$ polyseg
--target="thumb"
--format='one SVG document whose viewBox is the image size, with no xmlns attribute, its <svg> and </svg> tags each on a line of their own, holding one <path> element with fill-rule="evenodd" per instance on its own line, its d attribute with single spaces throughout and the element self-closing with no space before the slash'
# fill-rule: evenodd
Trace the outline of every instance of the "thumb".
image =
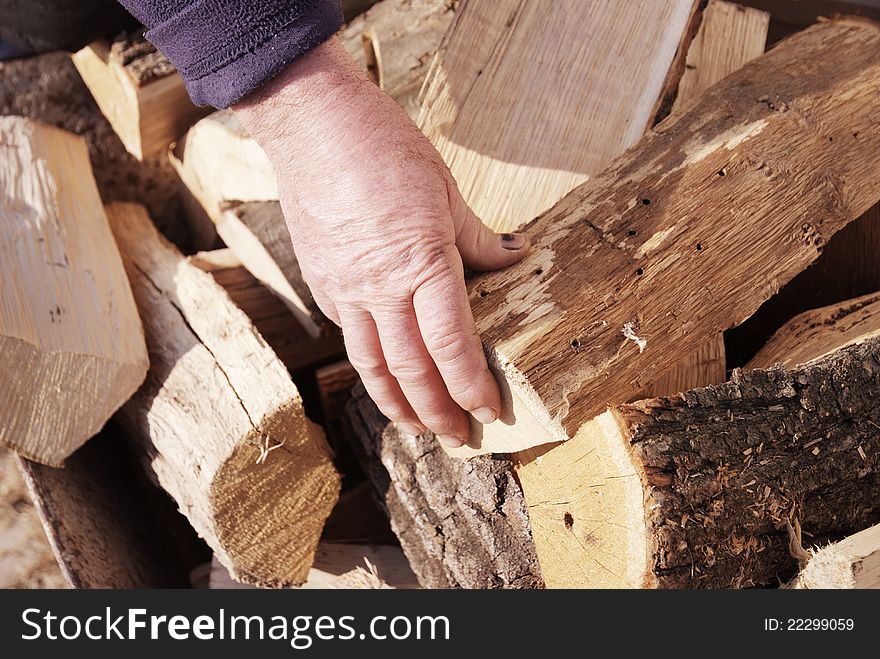
<svg viewBox="0 0 880 659">
<path fill-rule="evenodd" d="M 523 259 L 529 253 L 530 243 L 526 234 L 514 233 L 496 233 L 485 225 L 468 206 L 456 187 L 451 187 L 450 192 L 450 207 L 456 232 L 456 244 L 465 267 L 475 271 L 487 271 L 500 269 L 511 265 Z"/>
</svg>

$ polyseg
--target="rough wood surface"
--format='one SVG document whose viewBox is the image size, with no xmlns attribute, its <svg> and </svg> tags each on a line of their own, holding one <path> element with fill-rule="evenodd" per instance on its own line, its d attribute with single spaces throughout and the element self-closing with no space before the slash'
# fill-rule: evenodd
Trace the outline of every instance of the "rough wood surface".
<svg viewBox="0 0 880 659">
<path fill-rule="evenodd" d="M 253 276 L 229 248 L 196 253 L 188 259 L 192 264 L 209 273 L 226 291 L 232 300 L 251 320 L 261 335 L 291 372 L 318 367 L 344 355 L 343 339 L 339 331 L 329 332 L 316 339 L 309 335 L 301 323 L 275 294 Z"/>
<path fill-rule="evenodd" d="M 481 456 L 468 461 L 457 460 L 444 453 L 433 435 L 414 437 L 399 432 L 381 413 L 359 384 L 348 409 L 350 421 L 358 440 L 354 447 L 361 452 L 362 462 L 421 585 L 427 588 L 519 588 L 540 587 L 542 581 L 532 543 L 525 505 L 510 462 L 501 458 Z"/>
<path fill-rule="evenodd" d="M 773 19 L 800 28 L 811 26 L 821 17 L 830 18 L 838 14 L 843 15 L 860 15 L 880 21 L 880 0 L 740 0 L 739 4 L 753 7 L 771 14 Z"/>
<path fill-rule="evenodd" d="M 769 24 L 769 14 L 723 0 L 710 0 L 704 12 L 699 31 L 688 49 L 685 68 L 672 111 L 678 110 L 693 102 L 711 86 L 764 52 Z M 719 334 L 678 363 L 640 393 L 640 399 L 680 392 L 694 388 L 723 382 L 727 377 L 726 359 L 723 334 Z"/>
<path fill-rule="evenodd" d="M 179 137 L 196 121 L 210 111 L 206 108 L 195 106 L 191 101 L 180 76 L 169 62 L 141 37 L 122 36 L 114 44 L 100 39 L 72 55 L 72 60 L 99 107 L 129 152 L 139 160 L 164 151 L 167 146 Z"/>
<path fill-rule="evenodd" d="M 183 249 L 189 249 L 190 239 L 188 228 L 182 217 L 178 179 L 165 153 L 140 161 L 130 154 L 98 107 L 67 53 L 52 52 L 26 58 L 0 62 L 0 115 L 17 115 L 39 120 L 79 135 L 86 141 L 93 170 L 101 197 L 106 204 L 115 201 L 133 201 L 145 205 L 162 233 Z"/>
<path fill-rule="evenodd" d="M 765 47 L 770 18 L 768 13 L 723 0 L 710 0 L 704 12 L 701 26 L 687 53 L 685 70 L 681 78 L 673 110 L 694 102 L 708 88 L 762 54 Z"/>
<path fill-rule="evenodd" d="M 545 525 L 566 529 L 581 549 L 573 558 L 567 543 L 559 542 L 555 555 L 541 555 L 541 567 L 548 583 L 577 587 L 738 587 L 775 585 L 792 577 L 799 566 L 789 547 L 788 525 L 797 526 L 815 543 L 837 540 L 880 521 L 880 410 L 876 403 L 880 381 L 880 342 L 876 338 L 844 348 L 797 369 L 735 371 L 731 382 L 673 396 L 618 406 L 582 427 L 577 436 L 526 467 L 555 476 L 556 489 L 546 491 L 547 499 L 529 507 L 534 531 Z"/>
<path fill-rule="evenodd" d="M 217 220 L 217 231 L 252 274 L 281 299 L 312 337 L 317 338 L 324 334 L 339 334 L 336 326 L 323 315 L 314 300 L 308 287 L 303 279 L 279 202 L 232 203 L 227 204 Z"/>
<path fill-rule="evenodd" d="M 413 119 L 417 119 L 420 108 L 419 95 L 431 62 L 444 34 L 452 20 L 457 0 L 383 0 L 355 20 L 343 30 L 342 41 L 346 48 L 369 74 L 373 80 L 407 111 Z"/>
<path fill-rule="evenodd" d="M 522 226 L 611 162 L 620 152 L 635 143 L 653 123 L 677 85 L 688 44 L 699 24 L 698 3 L 689 0 L 655 3 L 583 2 L 579 0 L 562 0 L 549 4 L 540 0 L 500 0 L 496 2 L 462 2 L 427 76 L 419 124 L 447 162 L 467 202 L 485 223 L 500 231 Z M 592 130 L 600 120 L 605 130 Z"/>
<path fill-rule="evenodd" d="M 788 586 L 797 589 L 880 589 L 880 525 L 875 525 L 840 541 L 814 551 L 807 565 Z"/>
<path fill-rule="evenodd" d="M 745 368 L 769 368 L 777 363 L 789 367 L 811 361 L 853 342 L 866 340 L 880 334 L 880 293 L 873 293 L 868 295 L 800 314 L 780 329 Z"/>
<path fill-rule="evenodd" d="M 148 468 L 237 580 L 273 587 L 302 581 L 307 575 L 322 527 L 338 496 L 339 483 L 323 433 L 304 417 L 301 399 L 287 371 L 251 323 L 208 274 L 195 267 L 159 236 L 140 206 L 118 204 L 107 208 L 144 321 L 151 365 L 145 385 L 119 412 L 124 425 L 139 445 Z"/>
<path fill-rule="evenodd" d="M 97 432 L 125 400 L 139 387 L 147 371 L 147 353 L 137 308 L 93 178 L 85 142 L 70 133 L 20 117 L 0 117 L 0 291 L 0 354 L 7 367 L 0 369 L 0 444 L 36 461 L 57 465 Z"/>
<path fill-rule="evenodd" d="M 65 588 L 65 580 L 56 562 L 39 517 L 18 468 L 16 458 L 12 452 L 0 448 L 0 589 Z"/>
<path fill-rule="evenodd" d="M 352 365 L 346 359 L 315 370 L 315 376 L 323 414 L 323 425 L 335 457 L 335 463 L 346 481 L 363 476 L 351 447 L 352 441 L 350 426 L 345 417 L 345 407 L 351 399 L 351 389 L 359 380 L 359 376 Z"/>
<path fill-rule="evenodd" d="M 821 254 L 813 264 L 793 279 L 768 300 L 743 324 L 724 333 L 730 361 L 733 366 L 743 366 L 753 357 L 777 330 L 796 315 L 809 310 L 841 302 L 880 290 L 880 268 L 877 264 L 877 255 L 880 251 L 880 204 L 875 206 L 832 237 L 824 247 Z"/>
<path fill-rule="evenodd" d="M 420 587 L 402 552 L 398 546 L 326 543 L 322 541 L 316 552 L 315 561 L 306 581 L 299 588 L 308 589 L 415 589 Z M 209 589 L 236 589 L 247 588 L 231 579 L 222 564 L 215 558 L 211 565 Z"/>
<path fill-rule="evenodd" d="M 196 248 L 204 250 L 213 249 L 217 242 L 216 224 L 224 202 L 235 201 L 240 202 L 274 200 L 279 198 L 274 168 L 262 148 L 248 135 L 230 109 L 216 112 L 198 121 L 169 151 L 168 157 L 182 184 L 184 191 L 184 207 L 194 235 Z"/>
<path fill-rule="evenodd" d="M 124 437 L 112 422 L 93 440 L 69 458 L 62 470 L 19 459 L 19 464 L 66 582 L 72 588 L 187 588 L 189 571 L 204 559 L 207 549 L 166 495 L 149 483 L 134 458 L 125 448 Z"/>
<path fill-rule="evenodd" d="M 781 286 L 814 260 L 830 236 L 871 207 L 880 197 L 880 124 L 875 103 L 880 89 L 880 27 L 862 20 L 842 20 L 818 25 L 791 38 L 715 86 L 685 112 L 676 113 L 596 179 L 578 188 L 527 227 L 534 246 L 528 258 L 509 269 L 473 278 L 469 284 L 476 323 L 506 395 L 500 420 L 477 431 L 470 444 L 454 453 L 507 452 L 568 438 L 609 403 L 620 402 L 724 329 L 741 322 Z"/>
</svg>

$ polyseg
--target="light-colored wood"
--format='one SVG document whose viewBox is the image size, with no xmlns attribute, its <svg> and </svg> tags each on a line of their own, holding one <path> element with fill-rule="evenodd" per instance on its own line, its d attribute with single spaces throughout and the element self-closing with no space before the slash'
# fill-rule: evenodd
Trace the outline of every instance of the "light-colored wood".
<svg viewBox="0 0 880 659">
<path fill-rule="evenodd" d="M 452 21 L 457 0 L 382 0 L 344 29 L 342 39 L 343 43 L 374 81 L 408 112 L 413 119 L 417 119 L 420 110 L 419 95 L 431 62 L 444 34 Z"/>
<path fill-rule="evenodd" d="M 417 589 L 421 587 L 399 547 L 380 545 L 342 544 L 321 542 L 316 552 L 314 564 L 306 581 L 298 588 L 307 589 Z M 215 557 L 211 564 L 209 589 L 238 589 L 247 587 L 233 581 L 224 567 Z"/>
<path fill-rule="evenodd" d="M 117 426 L 111 422 L 101 433 L 69 458 L 62 469 L 52 468 L 19 458 L 18 463 L 65 581 L 72 588 L 179 588 L 188 586 L 187 570 L 202 559 L 204 546 L 164 492 L 149 483 L 140 465 L 135 463 Z"/>
<path fill-rule="evenodd" d="M 711 0 L 704 12 L 700 28 L 687 53 L 686 66 L 673 107 L 674 112 L 695 101 L 708 88 L 764 52 L 770 19 L 767 13 L 722 0 Z M 719 334 L 664 374 L 661 378 L 650 385 L 638 396 L 644 398 L 670 394 L 721 382 L 726 379 L 726 359 L 723 334 Z"/>
<path fill-rule="evenodd" d="M 704 13 L 700 28 L 687 53 L 686 67 L 681 79 L 673 111 L 695 101 L 708 88 L 762 54 L 765 48 L 770 19 L 769 13 L 724 0 L 710 0 Z"/>
<path fill-rule="evenodd" d="M 230 248 L 196 253 L 188 259 L 192 264 L 209 273 L 226 291 L 232 300 L 251 320 L 264 339 L 291 372 L 312 368 L 344 354 L 344 346 L 340 332 L 328 333 L 316 339 L 309 335 L 303 326 L 282 301 L 248 271 Z"/>
<path fill-rule="evenodd" d="M 730 382 L 680 394 L 619 405 L 581 426 L 574 438 L 520 468 L 519 475 L 544 481 L 543 499 L 528 502 L 534 536 L 556 539 L 541 546 L 541 572 L 548 587 L 721 587 L 774 586 L 798 564 L 790 549 L 785 525 L 800 520 L 811 537 L 834 537 L 858 531 L 876 520 L 880 439 L 877 406 L 880 340 L 875 336 L 791 369 L 735 371 Z"/>
<path fill-rule="evenodd" d="M 880 334 L 880 292 L 868 295 L 800 314 L 778 330 L 757 355 L 747 364 L 746 368 L 769 368 L 778 363 L 786 367 L 790 367 L 812 361 L 852 343 L 863 342 Z"/>
<path fill-rule="evenodd" d="M 56 562 L 37 513 L 29 495 L 24 481 L 18 470 L 16 458 L 12 452 L 0 448 L 0 589 L 49 588 L 64 588 L 65 580 Z"/>
<path fill-rule="evenodd" d="M 280 204 L 275 201 L 228 204 L 217 219 L 217 231 L 226 244 L 235 252 L 245 266 L 257 279 L 278 296 L 311 336 L 316 339 L 324 333 L 332 332 L 335 328 L 329 320 L 324 317 L 314 300 L 308 287 L 303 280 Z"/>
<path fill-rule="evenodd" d="M 815 551 L 806 566 L 788 587 L 797 589 L 880 589 L 880 525 L 876 525 L 842 540 Z"/>
<path fill-rule="evenodd" d="M 180 75 L 170 65 L 162 67 L 156 76 L 138 75 L 135 63 L 127 62 L 119 56 L 108 42 L 99 39 L 72 55 L 73 62 L 100 109 L 128 151 L 140 160 L 161 152 L 172 142 L 182 135 L 192 124 L 210 110 L 192 104 Z M 155 52 L 148 56 L 163 57 Z"/>
<path fill-rule="evenodd" d="M 497 422 L 476 429 L 469 445 L 453 452 L 463 456 L 486 452 L 510 452 L 568 438 L 609 404 L 623 400 L 727 327 L 738 324 L 787 281 L 810 264 L 831 235 L 864 212 L 880 198 L 880 124 L 874 103 L 880 87 L 880 30 L 876 24 L 859 20 L 839 20 L 817 26 L 789 39 L 709 90 L 688 112 L 677 113 L 593 181 L 578 188 L 527 227 L 533 246 L 529 257 L 509 269 L 476 277 L 468 283 L 476 322 L 507 401 Z"/>
<path fill-rule="evenodd" d="M 141 323 L 117 247 L 108 226 L 83 140 L 62 130 L 19 117 L 1 117 L 0 122 L 0 343 L 0 443 L 31 459 L 56 466 L 101 429 L 109 417 L 141 385 L 147 370 L 147 355 Z"/>
<path fill-rule="evenodd" d="M 483 222 L 497 230 L 511 230 L 523 225 L 610 163 L 620 152 L 637 142 L 658 112 L 670 72 L 675 69 L 677 51 L 693 36 L 690 26 L 695 25 L 696 5 L 692 0 L 624 4 L 613 0 L 559 0 L 550 4 L 541 0 L 499 0 L 495 2 L 462 2 L 433 62 L 425 86 L 419 124 L 447 162 L 466 200 Z M 604 130 L 593 129 L 600 122 Z"/>
<path fill-rule="evenodd" d="M 216 223 L 219 219 L 224 202 L 233 201 L 239 202 L 277 200 L 279 196 L 274 169 L 263 149 L 248 135 L 230 109 L 215 112 L 199 121 L 169 150 L 169 158 L 182 183 L 187 196 L 185 210 L 199 249 L 212 249 L 217 241 Z"/>
<path fill-rule="evenodd" d="M 173 499 L 236 580 L 274 587 L 305 580 L 324 523 L 337 499 L 340 484 L 323 433 L 305 417 L 300 396 L 284 367 L 245 315 L 210 275 L 193 266 L 158 234 L 141 206 L 115 203 L 107 208 L 110 222 L 123 255 L 136 300 L 144 318 L 151 365 L 145 386 L 122 409 L 119 416 L 140 447 L 151 474 Z"/>
</svg>

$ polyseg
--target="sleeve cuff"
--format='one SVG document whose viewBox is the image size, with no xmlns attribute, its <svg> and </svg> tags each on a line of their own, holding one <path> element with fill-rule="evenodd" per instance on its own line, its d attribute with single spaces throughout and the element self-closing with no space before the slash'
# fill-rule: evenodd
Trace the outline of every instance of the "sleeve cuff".
<svg viewBox="0 0 880 659">
<path fill-rule="evenodd" d="M 231 3 L 244 8 L 238 11 L 217 10 L 218 0 L 199 0 L 170 19 L 147 32 L 146 37 L 166 55 L 180 72 L 194 104 L 224 108 L 236 102 L 276 75 L 291 62 L 332 37 L 341 26 L 343 20 L 340 0 L 301 0 L 297 2 L 242 3 L 235 0 L 221 0 L 220 4 Z"/>
</svg>

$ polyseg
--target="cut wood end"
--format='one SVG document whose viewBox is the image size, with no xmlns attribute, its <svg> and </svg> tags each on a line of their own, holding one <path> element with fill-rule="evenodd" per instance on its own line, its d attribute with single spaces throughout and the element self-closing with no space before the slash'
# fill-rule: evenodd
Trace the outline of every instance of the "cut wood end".
<svg viewBox="0 0 880 659">
<path fill-rule="evenodd" d="M 529 507 L 529 515 L 543 577 L 548 588 L 643 588 L 653 579 L 650 567 L 643 480 L 644 476 L 629 451 L 629 435 L 621 418 L 613 411 L 607 411 L 581 427 L 571 440 L 521 465 L 518 472 Z M 572 563 L 569 546 L 579 546 L 578 562 Z M 578 478 L 568 478 L 567 474 L 577 471 Z"/>
<path fill-rule="evenodd" d="M 275 588 L 303 584 L 312 565 L 323 525 L 338 499 L 341 479 L 333 465 L 322 431 L 314 424 L 308 423 L 308 436 L 298 435 L 300 424 L 292 422 L 296 410 L 280 409 L 263 427 L 277 426 L 271 435 L 295 438 L 264 457 L 265 430 L 256 430 L 248 442 L 240 444 L 215 475 L 211 488 L 211 498 L 215 519 L 223 522 L 216 530 L 223 549 L 216 554 L 235 580 L 257 586 Z M 278 487 L 289 482 L 290 488 Z M 295 525 L 284 520 L 297 520 Z"/>
<path fill-rule="evenodd" d="M 457 448 L 442 447 L 451 457 L 467 458 L 493 453 L 510 453 L 525 450 L 546 444 L 567 441 L 569 437 L 562 425 L 561 420 L 567 410 L 563 409 L 555 416 L 551 415 L 525 377 L 497 351 L 487 349 L 487 361 L 499 387 L 501 395 L 501 410 L 498 420 L 491 424 L 483 425 L 471 419 L 471 439 L 467 445 Z"/>
</svg>

